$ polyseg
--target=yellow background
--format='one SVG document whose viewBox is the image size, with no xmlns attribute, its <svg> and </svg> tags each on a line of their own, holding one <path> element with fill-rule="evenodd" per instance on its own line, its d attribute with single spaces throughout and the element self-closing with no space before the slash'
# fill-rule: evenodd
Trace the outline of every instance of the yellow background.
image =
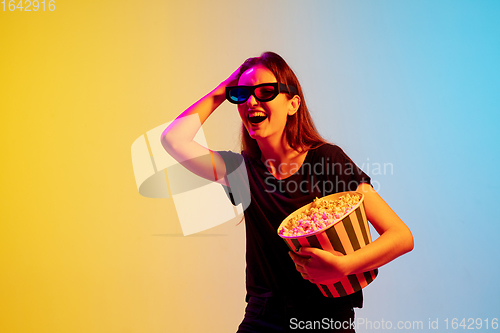
<svg viewBox="0 0 500 333">
<path fill-rule="evenodd" d="M 237 18 L 213 9 L 215 2 L 185 2 L 181 5 L 164 1 L 56 1 L 56 11 L 20 12 L 0 11 L 0 97 L 2 154 L 0 228 L 1 267 L 0 282 L 0 332 L 234 332 L 242 317 L 244 308 L 244 226 L 234 221 L 192 237 L 182 237 L 179 222 L 171 199 L 150 199 L 139 196 L 133 173 L 130 150 L 134 140 L 154 127 L 171 120 L 184 109 L 226 77 L 246 58 L 260 53 L 244 47 L 235 55 L 217 51 L 217 46 L 230 42 L 230 35 L 214 34 L 237 23 Z M 236 131 L 229 131 L 227 137 L 206 132 L 208 143 L 220 149 L 234 149 Z M 238 120 L 233 109 L 221 112 L 213 121 L 237 128 Z M 200 25 L 200 19 L 209 13 L 212 17 L 207 27 Z"/>
</svg>

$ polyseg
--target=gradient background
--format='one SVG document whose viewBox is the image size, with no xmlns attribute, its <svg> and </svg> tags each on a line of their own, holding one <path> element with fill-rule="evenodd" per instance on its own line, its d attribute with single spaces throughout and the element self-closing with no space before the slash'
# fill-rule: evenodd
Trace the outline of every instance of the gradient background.
<svg viewBox="0 0 500 333">
<path fill-rule="evenodd" d="M 244 226 L 233 221 L 191 237 L 182 237 L 172 199 L 147 199 L 137 193 L 129 150 L 134 139 L 173 118 L 224 79 L 246 58 L 270 49 L 282 55 L 297 73 L 320 133 L 342 147 L 379 185 L 378 191 L 409 226 L 415 237 L 415 250 L 382 268 L 376 281 L 365 289 L 365 307 L 357 311 L 357 317 L 373 321 L 424 321 L 439 319 L 439 331 L 445 331 L 445 318 L 500 318 L 498 197 L 500 66 L 500 1 L 306 1 L 56 1 L 55 12 L 9 12 L 0 7 L 1 200 L 0 205 L 0 332 L 121 332 L 235 332 L 244 311 Z M 238 120 L 235 106 L 224 103 L 203 128 L 212 149 L 238 149 Z M 392 168 L 377 173 L 376 164 L 390 163 Z"/>
</svg>

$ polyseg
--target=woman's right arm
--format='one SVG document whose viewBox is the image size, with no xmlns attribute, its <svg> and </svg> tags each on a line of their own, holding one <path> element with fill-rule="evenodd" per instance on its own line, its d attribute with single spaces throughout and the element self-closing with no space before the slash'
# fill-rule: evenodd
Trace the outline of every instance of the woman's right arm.
<svg viewBox="0 0 500 333">
<path fill-rule="evenodd" d="M 194 138 L 201 126 L 216 108 L 225 101 L 225 86 L 238 84 L 236 78 L 239 73 L 239 67 L 230 77 L 221 83 L 213 90 L 178 116 L 164 131 L 161 136 L 161 143 L 165 150 L 176 160 L 192 172 L 206 179 L 218 182 L 228 186 L 225 181 L 226 170 L 224 162 L 220 155 L 194 141 Z"/>
</svg>

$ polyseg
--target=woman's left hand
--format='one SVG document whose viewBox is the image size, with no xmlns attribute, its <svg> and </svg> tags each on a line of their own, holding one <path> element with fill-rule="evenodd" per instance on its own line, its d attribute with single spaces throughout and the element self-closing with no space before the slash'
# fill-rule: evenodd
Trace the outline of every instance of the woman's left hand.
<svg viewBox="0 0 500 333">
<path fill-rule="evenodd" d="M 303 278 L 313 283 L 328 284 L 335 283 L 347 275 L 346 256 L 345 256 L 339 252 L 330 252 L 316 248 L 306 247 L 301 247 L 297 253 L 289 252 L 289 254 L 294 262 L 298 272 L 300 272 Z"/>
</svg>

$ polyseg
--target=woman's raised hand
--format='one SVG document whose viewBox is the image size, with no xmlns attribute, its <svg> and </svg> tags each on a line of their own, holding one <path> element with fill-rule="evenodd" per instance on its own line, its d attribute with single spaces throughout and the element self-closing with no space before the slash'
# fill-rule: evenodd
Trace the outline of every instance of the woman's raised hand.
<svg viewBox="0 0 500 333">
<path fill-rule="evenodd" d="M 241 65 L 224 81 L 224 85 L 227 86 L 233 86 L 237 85 L 241 67 Z"/>
<path fill-rule="evenodd" d="M 214 89 L 179 115 L 161 135 L 161 142 L 164 148 L 171 156 L 188 169 L 199 176 L 210 180 L 214 180 L 224 184 L 224 178 L 226 171 L 224 162 L 218 153 L 214 152 L 194 141 L 194 137 L 202 125 L 210 115 L 225 99 L 225 87 L 237 84 L 241 65 L 227 79 L 223 81 Z M 213 177 L 215 172 L 218 177 Z"/>
</svg>

